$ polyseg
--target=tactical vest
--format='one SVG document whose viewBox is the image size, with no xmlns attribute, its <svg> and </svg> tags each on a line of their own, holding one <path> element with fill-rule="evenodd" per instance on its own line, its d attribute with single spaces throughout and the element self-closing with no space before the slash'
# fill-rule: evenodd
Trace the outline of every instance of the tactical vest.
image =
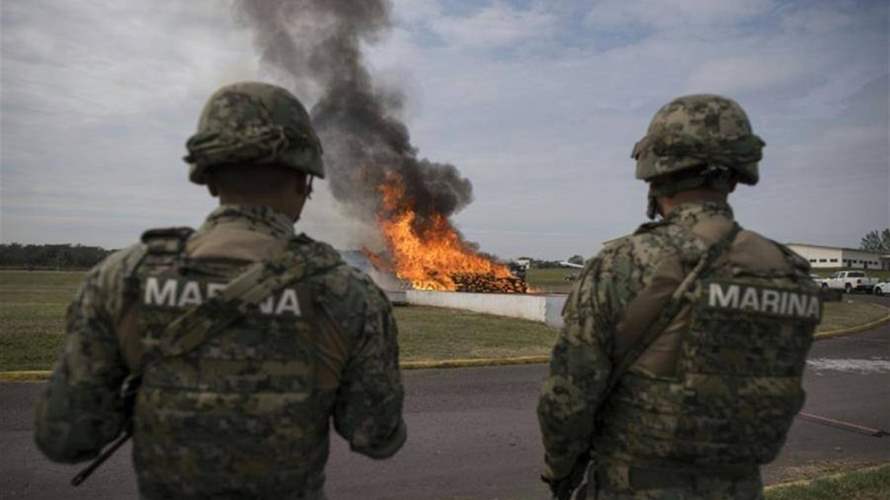
<svg viewBox="0 0 890 500">
<path fill-rule="evenodd" d="M 807 265 L 787 249 L 752 232 L 742 231 L 728 250 L 691 288 L 686 307 L 623 377 L 598 415 L 599 429 L 593 447 L 606 463 L 610 457 L 623 462 L 647 463 L 681 467 L 687 465 L 739 465 L 768 463 L 778 454 L 793 419 L 805 400 L 801 382 L 805 361 L 822 310 L 817 288 L 807 274 Z M 628 304 L 626 315 L 642 314 L 672 292 L 701 255 L 701 250 L 717 239 L 731 221 L 722 218 L 709 220 L 687 231 L 687 240 L 697 244 L 676 247 L 674 261 L 667 264 L 683 271 L 670 280 L 655 280 Z M 665 231 L 665 241 L 678 241 L 675 228 L 655 225 L 650 231 Z"/>
<path fill-rule="evenodd" d="M 142 345 L 144 374 L 134 413 L 134 458 L 142 494 L 151 498 L 314 498 L 320 493 L 324 478 L 323 469 L 328 453 L 328 418 L 331 400 L 318 393 L 312 303 L 300 281 L 283 288 L 193 350 L 180 356 L 169 356 L 161 338 L 168 324 L 192 307 L 208 299 L 246 268 L 246 261 L 224 259 L 188 259 L 184 249 L 191 230 L 151 230 L 142 237 L 148 252 L 129 278 Z M 288 245 L 295 253 L 304 242 L 293 240 Z"/>
</svg>

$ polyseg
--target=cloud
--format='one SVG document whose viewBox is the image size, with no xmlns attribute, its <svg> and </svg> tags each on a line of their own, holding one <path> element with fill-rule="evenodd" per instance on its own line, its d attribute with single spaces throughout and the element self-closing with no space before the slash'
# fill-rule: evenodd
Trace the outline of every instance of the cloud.
<svg viewBox="0 0 890 500">
<path fill-rule="evenodd" d="M 798 133 L 778 138 L 764 150 L 765 158 L 761 166 L 761 183 L 753 189 L 740 191 L 740 214 L 759 223 L 763 231 L 782 236 L 783 241 L 798 241 L 856 247 L 865 232 L 890 225 L 890 204 L 886 195 L 890 190 L 890 154 L 888 98 L 888 75 L 884 74 L 859 88 L 851 89 L 849 96 L 838 102 L 839 110 L 829 119 L 817 119 L 816 126 L 803 129 Z M 764 207 L 775 207 L 780 217 L 764 217 Z"/>
<path fill-rule="evenodd" d="M 442 10 L 438 0 L 400 0 L 394 11 L 394 15 L 397 21 L 403 24 L 407 24 L 422 23 L 430 19 L 441 16 Z"/>
<path fill-rule="evenodd" d="M 186 96 L 193 91 L 202 92 L 221 83 L 233 64 L 243 65 L 254 57 L 245 34 L 232 27 L 225 9 L 213 8 L 213 3 L 205 1 L 171 6 L 164 9 L 148 9 L 137 4 L 106 5 L 84 4 L 59 4 L 43 1 L 4 4 L 4 78 L 20 85 L 13 85 L 13 90 L 22 92 L 14 101 L 27 100 L 33 111 L 62 114 L 84 120 L 136 114 L 158 106 L 160 99 Z M 219 47 L 219 42 L 241 41 L 240 53 L 232 55 L 231 47 Z M 210 12 L 216 15 L 197 15 L 201 12 Z M 203 3 L 204 11 L 196 7 Z"/>
<path fill-rule="evenodd" d="M 748 0 L 744 1 L 732 0 L 604 0 L 595 2 L 587 16 L 587 22 L 593 26 L 626 29 L 630 26 L 643 26 L 656 29 L 664 29 L 680 27 L 695 28 L 702 26 L 730 25 L 740 21 L 769 11 L 776 3 L 772 0 Z"/>
<path fill-rule="evenodd" d="M 829 220 L 855 219 L 872 223 L 886 218 L 887 209 L 879 206 L 887 175 L 874 167 L 888 158 L 876 142 L 888 127 L 874 116 L 863 117 L 868 128 L 835 129 L 838 120 L 846 120 L 844 101 L 868 80 L 886 72 L 886 31 L 867 18 L 880 18 L 881 12 L 841 9 L 857 33 L 790 30 L 782 20 L 820 6 L 799 2 L 781 10 L 766 2 L 742 6 L 719 2 L 696 12 L 694 2 L 679 5 L 677 14 L 656 23 L 658 29 L 630 43 L 601 46 L 602 28 L 589 26 L 574 34 L 573 45 L 555 53 L 534 51 L 553 40 L 539 36 L 525 42 L 532 48 L 516 57 L 491 56 L 483 51 L 466 51 L 457 43 L 425 47 L 408 25 L 399 41 L 402 58 L 392 58 L 381 66 L 393 64 L 414 69 L 412 87 L 420 89 L 423 103 L 408 121 L 422 154 L 456 163 L 474 182 L 476 201 L 456 217 L 465 232 L 489 250 L 506 255 L 540 252 L 566 257 L 570 250 L 596 252 L 599 242 L 629 231 L 643 218 L 645 185 L 634 180 L 629 151 L 658 107 L 678 95 L 696 92 L 717 92 L 733 96 L 746 107 L 757 131 L 768 141 L 763 182 L 754 188 L 742 187 L 734 197 L 741 217 L 773 238 L 856 245 L 861 224 L 835 224 L 827 237 L 821 215 L 833 190 L 841 189 L 869 201 L 859 206 L 851 200 L 843 210 L 834 210 Z M 726 27 L 706 33 L 685 24 L 716 20 Z M 847 164 L 856 174 L 847 171 L 848 182 L 828 173 L 839 163 Z M 578 30 L 571 19 L 557 18 L 556 31 Z M 391 50 L 387 45 L 373 48 L 375 56 Z M 762 217 L 767 212 L 789 214 L 777 219 Z M 809 174 L 799 173 L 803 161 L 810 165 Z M 887 99 L 886 90 L 877 89 L 872 93 Z"/>
<path fill-rule="evenodd" d="M 630 148 L 642 135 L 654 111 L 675 96 L 692 92 L 723 92 L 740 101 L 767 144 L 760 185 L 740 188 L 732 197 L 741 223 L 778 240 L 856 246 L 863 232 L 888 222 L 888 60 L 887 7 L 884 2 L 734 1 L 525 1 L 447 2 L 440 0 L 394 1 L 397 24 L 383 40 L 367 49 L 378 82 L 404 89 L 409 100 L 404 114 L 421 156 L 454 163 L 474 183 L 475 201 L 456 217 L 456 224 L 485 250 L 505 256 L 565 257 L 598 252 L 601 242 L 629 232 L 644 219 L 646 185 L 634 179 Z M 2 3 L 2 194 L 1 241 L 84 243 L 118 247 L 133 241 L 146 226 L 198 224 L 215 202 L 201 188 L 186 183 L 183 145 L 207 96 L 220 84 L 242 79 L 275 77 L 260 73 L 249 35 L 233 20 L 227 4 L 208 0 L 159 5 L 130 2 L 103 4 L 35 0 Z M 297 229 L 347 248 L 363 243 L 367 231 L 341 215 L 322 182 Z"/>
<path fill-rule="evenodd" d="M 247 35 L 232 24 L 223 3 L 204 1 L 153 8 L 137 3 L 63 3 L 37 1 L 2 4 L 2 140 L 2 241 L 77 242 L 121 246 L 139 236 L 142 221 L 155 225 L 183 224 L 182 218 L 198 222 L 210 203 L 200 191 L 184 182 L 187 169 L 182 160 L 185 140 L 193 131 L 201 104 L 215 87 L 229 80 L 256 77 L 254 57 Z M 72 224 L 58 214 L 76 214 L 81 224 Z"/>
<path fill-rule="evenodd" d="M 452 46 L 476 48 L 491 48 L 511 46 L 531 38 L 540 39 L 551 34 L 556 25 L 556 16 L 546 10 L 543 3 L 538 3 L 525 10 L 517 9 L 505 1 L 497 0 L 466 17 L 444 16 L 429 22 L 431 29 L 444 39 L 446 43 Z"/>
<path fill-rule="evenodd" d="M 850 28 L 856 21 L 854 15 L 843 9 L 835 6 L 820 6 L 807 10 L 803 9 L 793 11 L 784 16 L 782 20 L 782 26 L 785 31 L 798 34 L 827 34 Z M 848 10 L 851 4 L 847 3 Z"/>
<path fill-rule="evenodd" d="M 809 65 L 792 55 L 776 56 L 751 56 L 723 58 L 708 61 L 696 68 L 689 77 L 688 88 L 691 93 L 707 92 L 733 94 L 766 90 L 780 86 L 796 83 L 802 76 L 808 76 Z"/>
</svg>

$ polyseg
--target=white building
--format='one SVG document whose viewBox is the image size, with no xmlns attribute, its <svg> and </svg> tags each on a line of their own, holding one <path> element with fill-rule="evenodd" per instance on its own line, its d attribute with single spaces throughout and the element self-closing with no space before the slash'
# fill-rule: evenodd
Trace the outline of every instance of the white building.
<svg viewBox="0 0 890 500">
<path fill-rule="evenodd" d="M 796 243 L 788 243 L 787 246 L 807 260 L 813 268 L 848 268 L 871 269 L 890 269 L 890 255 L 883 255 L 858 249 Z"/>
</svg>

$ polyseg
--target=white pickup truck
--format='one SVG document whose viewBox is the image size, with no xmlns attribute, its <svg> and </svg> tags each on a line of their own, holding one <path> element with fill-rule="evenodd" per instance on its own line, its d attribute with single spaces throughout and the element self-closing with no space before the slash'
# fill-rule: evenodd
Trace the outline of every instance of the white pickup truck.
<svg viewBox="0 0 890 500">
<path fill-rule="evenodd" d="M 879 282 L 878 278 L 870 278 L 864 271 L 839 271 L 826 278 L 814 280 L 824 288 L 843 290 L 847 293 L 851 293 L 854 291 L 859 291 L 872 292 L 873 288 Z"/>
</svg>

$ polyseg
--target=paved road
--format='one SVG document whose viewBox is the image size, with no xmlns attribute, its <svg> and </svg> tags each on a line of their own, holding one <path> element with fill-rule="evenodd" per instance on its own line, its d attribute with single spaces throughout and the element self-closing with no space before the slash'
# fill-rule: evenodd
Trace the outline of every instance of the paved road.
<svg viewBox="0 0 890 500">
<path fill-rule="evenodd" d="M 405 373 L 409 442 L 395 459 L 378 463 L 350 453 L 340 438 L 334 439 L 329 467 L 329 495 L 332 499 L 367 498 L 545 498 L 545 490 L 538 481 L 542 453 L 534 411 L 539 384 L 546 370 L 544 365 L 527 366 L 411 371 Z M 890 431 L 890 324 L 867 333 L 817 342 L 812 350 L 805 382 L 809 397 L 804 411 Z M 135 480 L 129 464 L 129 450 L 120 453 L 83 486 L 73 491 L 66 483 L 77 468 L 48 463 L 31 444 L 31 407 L 43 384 L 0 384 L 0 471 L 0 498 L 135 498 Z M 767 482 L 776 482 L 787 475 L 830 461 L 869 463 L 890 461 L 890 437 L 874 438 L 797 419 L 781 457 L 763 471 Z"/>
</svg>

